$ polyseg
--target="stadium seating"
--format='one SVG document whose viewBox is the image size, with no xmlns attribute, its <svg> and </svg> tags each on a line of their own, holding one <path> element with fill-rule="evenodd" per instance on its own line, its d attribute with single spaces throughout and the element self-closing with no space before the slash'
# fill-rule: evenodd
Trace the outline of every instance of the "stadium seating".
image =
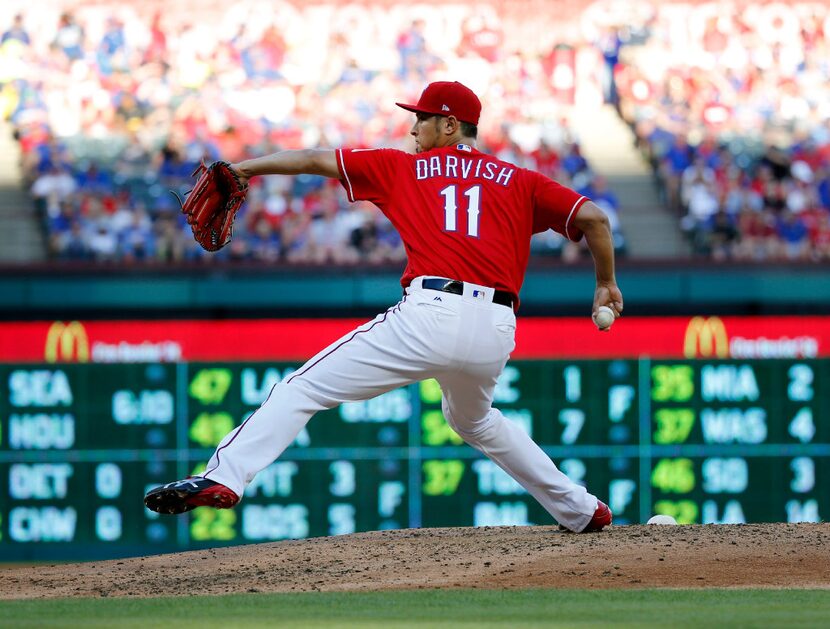
<svg viewBox="0 0 830 629">
<path fill-rule="evenodd" d="M 701 8 L 685 5 L 680 10 L 661 7 L 652 16 L 646 36 L 635 44 L 623 46 L 615 70 L 616 101 L 621 116 L 631 125 L 644 156 L 651 162 L 657 182 L 669 211 L 675 212 L 697 255 L 715 259 L 827 261 L 827 219 L 830 208 L 830 92 L 826 14 L 818 7 L 792 3 L 763 6 L 723 4 Z"/>
<path fill-rule="evenodd" d="M 158 3 L 95 3 L 63 2 L 64 14 L 30 12 L 0 24 L 4 113 L 12 123 L 24 154 L 23 169 L 54 259 L 136 263 L 165 263 L 186 260 L 242 260 L 297 263 L 385 263 L 403 259 L 402 245 L 380 213 L 369 204 L 349 209 L 343 192 L 311 177 L 279 182 L 257 180 L 236 229 L 234 245 L 218 255 L 205 256 L 193 243 L 169 189 L 182 194 L 191 186 L 190 175 L 201 159 L 238 159 L 286 148 L 322 146 L 407 146 L 408 118 L 393 107 L 394 100 L 416 97 L 425 81 L 444 78 L 450 64 L 469 73 L 471 84 L 485 92 L 489 120 L 480 127 L 480 145 L 499 156 L 541 170 L 566 185 L 590 191 L 595 178 L 556 107 L 557 97 L 538 60 L 492 45 L 503 36 L 499 25 L 471 19 L 463 24 L 464 35 L 451 47 L 417 20 L 399 24 L 399 31 L 381 44 L 363 40 L 357 50 L 342 32 L 329 31 L 328 55 L 310 55 L 290 33 L 263 22 L 228 28 L 220 3 L 199 3 L 201 25 L 187 21 L 187 2 L 177 3 L 168 14 L 157 13 Z M 569 247 L 557 236 L 549 233 L 533 241 L 533 254 L 578 259 L 585 250 Z M 239 2 L 240 15 L 258 10 L 256 2 Z M 611 194 L 604 199 L 611 213 L 618 211 Z M 623 240 L 616 220 L 621 253 Z"/>
</svg>

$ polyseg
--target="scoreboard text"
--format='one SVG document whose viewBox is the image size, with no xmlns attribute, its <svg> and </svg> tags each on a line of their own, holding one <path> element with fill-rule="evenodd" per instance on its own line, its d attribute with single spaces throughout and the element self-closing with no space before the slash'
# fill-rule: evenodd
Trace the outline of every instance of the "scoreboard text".
<svg viewBox="0 0 830 629">
<path fill-rule="evenodd" d="M 169 551 L 225 543 L 255 542 L 408 527 L 550 524 L 553 520 L 512 478 L 460 440 L 443 419 L 439 385 L 428 380 L 364 401 L 317 414 L 281 458 L 256 476 L 236 510 L 199 509 L 182 517 L 159 516 L 142 507 L 146 489 L 201 471 L 221 438 L 259 406 L 273 386 L 299 365 L 295 363 L 157 363 L 131 364 L 7 365 L 0 367 L 0 551 L 3 559 L 109 556 Z M 655 513 L 671 514 L 681 523 L 718 523 L 819 521 L 830 513 L 830 360 L 698 361 L 640 360 L 510 362 L 496 388 L 494 405 L 525 429 L 569 476 L 609 503 L 619 524 L 643 522 Z"/>
</svg>

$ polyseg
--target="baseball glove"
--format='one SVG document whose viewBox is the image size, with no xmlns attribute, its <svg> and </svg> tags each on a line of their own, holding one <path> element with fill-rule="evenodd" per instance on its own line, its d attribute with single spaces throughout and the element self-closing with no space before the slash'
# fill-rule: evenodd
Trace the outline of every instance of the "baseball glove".
<svg viewBox="0 0 830 629">
<path fill-rule="evenodd" d="M 217 251 L 231 242 L 233 225 L 236 214 L 246 197 L 249 186 L 241 184 L 238 176 L 226 161 L 216 161 L 208 167 L 203 161 L 192 175 L 198 179 L 193 189 L 187 194 L 184 201 L 176 195 L 181 205 L 181 209 L 191 227 L 195 240 L 207 251 Z"/>
</svg>

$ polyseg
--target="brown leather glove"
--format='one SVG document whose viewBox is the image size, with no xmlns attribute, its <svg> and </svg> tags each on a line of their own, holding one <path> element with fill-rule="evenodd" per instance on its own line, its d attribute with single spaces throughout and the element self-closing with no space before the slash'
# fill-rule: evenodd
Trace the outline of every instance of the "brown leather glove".
<svg viewBox="0 0 830 629">
<path fill-rule="evenodd" d="M 241 183 L 237 174 L 226 161 L 216 161 L 208 167 L 203 162 L 192 175 L 198 179 L 193 189 L 187 194 L 184 203 L 179 198 L 181 209 L 191 227 L 195 239 L 206 251 L 217 251 L 229 243 L 232 237 L 233 224 L 236 214 L 246 197 L 249 186 Z"/>
</svg>

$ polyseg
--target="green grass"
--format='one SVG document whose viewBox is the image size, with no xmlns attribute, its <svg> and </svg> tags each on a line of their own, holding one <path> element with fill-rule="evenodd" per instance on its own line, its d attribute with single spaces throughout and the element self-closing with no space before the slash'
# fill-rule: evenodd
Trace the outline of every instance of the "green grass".
<svg viewBox="0 0 830 629">
<path fill-rule="evenodd" d="M 376 629 L 419 627 L 473 628 L 558 627 L 600 628 L 613 627 L 766 627 L 822 627 L 830 617 L 830 590 L 536 590 L 497 591 L 475 590 L 431 590 L 377 593 L 336 593 L 258 594 L 141 599 L 77 599 L 0 601 L 0 627 L 20 628 L 89 627 L 229 629 L 236 627 L 292 627 L 338 629 Z"/>
</svg>

